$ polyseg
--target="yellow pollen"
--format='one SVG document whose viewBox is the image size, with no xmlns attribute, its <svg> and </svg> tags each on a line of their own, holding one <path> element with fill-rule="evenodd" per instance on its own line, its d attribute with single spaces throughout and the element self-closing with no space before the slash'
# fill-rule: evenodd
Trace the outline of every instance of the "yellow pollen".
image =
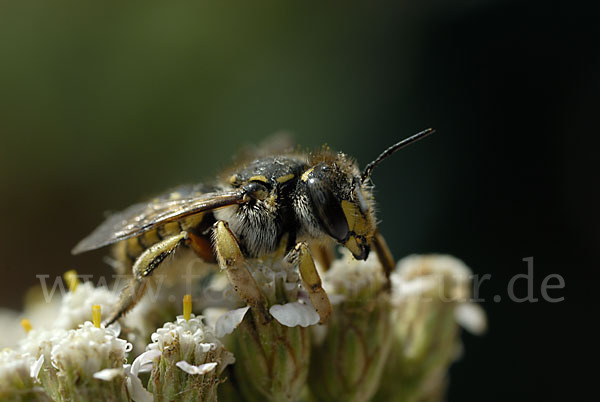
<svg viewBox="0 0 600 402">
<path fill-rule="evenodd" d="M 183 315 L 186 321 L 187 321 L 191 318 L 192 308 L 192 298 L 190 294 L 186 294 L 183 298 Z"/>
<path fill-rule="evenodd" d="M 94 325 L 96 328 L 100 328 L 101 320 L 101 306 L 99 305 L 92 305 L 92 321 Z"/>
<path fill-rule="evenodd" d="M 21 321 L 21 325 L 25 331 L 27 333 L 31 332 L 32 326 L 29 320 L 24 318 Z"/>
<path fill-rule="evenodd" d="M 64 273 L 63 276 L 68 286 L 69 290 L 71 293 L 75 292 L 75 291 L 79 284 L 79 281 L 76 270 L 69 270 Z"/>
</svg>

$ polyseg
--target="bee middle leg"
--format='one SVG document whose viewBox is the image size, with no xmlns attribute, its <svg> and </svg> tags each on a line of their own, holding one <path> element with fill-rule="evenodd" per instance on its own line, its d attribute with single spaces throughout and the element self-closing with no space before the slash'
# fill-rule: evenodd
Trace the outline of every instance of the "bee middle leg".
<svg viewBox="0 0 600 402">
<path fill-rule="evenodd" d="M 187 232 L 183 231 L 176 235 L 170 236 L 153 245 L 143 252 L 137 259 L 132 267 L 133 277 L 129 283 L 122 291 L 116 309 L 105 323 L 106 327 L 113 323 L 128 311 L 134 307 L 144 294 L 148 285 L 148 277 L 171 255 L 185 242 L 188 236 Z"/>
<path fill-rule="evenodd" d="M 308 293 L 310 299 L 313 306 L 319 315 L 321 324 L 326 322 L 331 314 L 332 308 L 328 297 L 325 291 L 322 287 L 321 279 L 317 270 L 312 256 L 306 243 L 300 241 L 290 252 L 286 258 L 289 262 L 297 263 L 304 287 Z"/>
<path fill-rule="evenodd" d="M 223 221 L 219 221 L 215 223 L 213 231 L 213 237 L 215 252 L 219 266 L 226 274 L 234 290 L 239 297 L 251 307 L 257 310 L 265 319 L 265 321 L 270 321 L 271 317 L 267 309 L 267 302 L 259 287 L 248 269 L 248 265 L 242 253 L 237 240 L 234 235 L 228 227 L 227 223 Z"/>
</svg>

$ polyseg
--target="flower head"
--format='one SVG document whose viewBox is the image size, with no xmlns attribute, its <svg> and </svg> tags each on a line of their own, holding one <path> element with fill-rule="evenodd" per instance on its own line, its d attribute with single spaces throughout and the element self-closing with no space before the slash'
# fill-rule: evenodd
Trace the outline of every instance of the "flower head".
<svg viewBox="0 0 600 402">
<path fill-rule="evenodd" d="M 155 358 L 148 388 L 154 395 L 156 400 L 193 400 L 212 401 L 217 399 L 217 387 L 221 381 L 220 377 L 225 368 L 234 361 L 233 355 L 225 349 L 209 328 L 203 323 L 200 317 L 192 316 L 188 321 L 182 316 L 178 316 L 175 322 L 165 323 L 163 327 L 158 329 L 151 335 L 152 343 L 146 348 Z"/>
<path fill-rule="evenodd" d="M 5 401 L 20 401 L 25 400 L 50 401 L 49 397 L 43 389 L 39 386 L 37 379 L 43 358 L 36 359 L 30 355 L 17 352 L 10 349 L 6 349 L 0 352 L 0 400 Z"/>
<path fill-rule="evenodd" d="M 117 295 L 106 287 L 100 286 L 96 287 L 90 282 L 79 283 L 74 290 L 67 293 L 62 299 L 58 315 L 54 325 L 55 328 L 74 329 L 86 321 L 90 319 L 90 306 L 95 305 L 100 305 L 104 315 L 108 316 L 116 304 L 118 299 Z"/>
<path fill-rule="evenodd" d="M 332 314 L 324 330 L 316 328 L 309 377 L 309 385 L 312 393 L 318 400 L 329 401 L 341 400 L 356 401 L 369 400 L 376 392 L 391 343 L 390 331 L 391 327 L 390 296 L 386 288 L 386 279 L 382 267 L 374 253 L 365 261 L 357 261 L 348 252 L 344 252 L 344 256 L 333 263 L 331 268 L 323 275 L 324 285 L 334 305 Z"/>
<path fill-rule="evenodd" d="M 85 400 L 113 399 L 117 397 L 126 399 L 128 394 L 125 379 L 125 373 L 113 376 L 108 382 L 105 377 L 95 374 L 107 369 L 123 369 L 127 354 L 132 348 L 131 344 L 124 340 L 118 338 L 118 328 L 97 328 L 91 321 L 86 321 L 79 329 L 67 331 L 64 337 L 55 341 L 51 351 L 51 364 L 55 368 L 59 386 L 58 391 L 62 399 Z"/>
<path fill-rule="evenodd" d="M 394 320 L 392 352 L 386 366 L 385 376 L 377 398 L 392 401 L 416 401 L 435 397 L 443 398 L 447 381 L 446 373 L 450 364 L 455 360 L 461 348 L 458 327 L 461 322 L 476 332 L 481 333 L 485 328 L 485 315 L 479 306 L 469 301 L 471 280 L 471 270 L 461 261 L 448 255 L 412 255 L 401 260 L 391 277 L 392 283 L 393 307 Z"/>
</svg>

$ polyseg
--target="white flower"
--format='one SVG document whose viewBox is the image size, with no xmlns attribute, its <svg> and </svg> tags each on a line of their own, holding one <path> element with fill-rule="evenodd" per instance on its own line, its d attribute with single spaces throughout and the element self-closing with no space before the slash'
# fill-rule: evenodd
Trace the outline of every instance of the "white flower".
<svg viewBox="0 0 600 402">
<path fill-rule="evenodd" d="M 435 395 L 436 399 L 442 397 L 447 380 L 447 371 L 452 362 L 458 358 L 462 349 L 458 328 L 459 324 L 475 334 L 481 334 L 486 328 L 485 315 L 481 307 L 469 301 L 471 294 L 471 270 L 461 261 L 451 256 L 431 254 L 433 255 L 411 255 L 398 262 L 396 270 L 391 274 L 394 322 L 393 333 L 394 340 L 391 357 L 386 364 L 386 368 L 376 400 L 399 400 L 396 395 L 401 394 L 404 400 L 428 400 Z M 411 383 L 411 387 L 402 389 L 402 384 Z"/>
<path fill-rule="evenodd" d="M 280 253 L 275 253 L 267 257 L 260 259 L 252 259 L 249 264 L 251 273 L 261 291 L 270 304 L 279 302 L 283 293 L 285 300 L 296 300 L 298 291 L 300 287 L 300 276 L 295 265 L 287 263 Z"/>
<path fill-rule="evenodd" d="M 39 387 L 37 379 L 40 368 L 43 362 L 43 355 L 37 360 L 27 354 L 23 354 L 10 349 L 4 349 L 0 354 L 0 400 L 50 400 L 45 392 Z"/>
<path fill-rule="evenodd" d="M 44 365 L 50 365 L 52 348 L 57 342 L 65 337 L 67 333 L 67 331 L 63 329 L 39 329 L 33 328 L 19 343 L 19 349 L 22 353 L 26 353 L 36 359 L 43 357 L 43 361 Z"/>
<path fill-rule="evenodd" d="M 487 325 L 485 313 L 480 306 L 469 301 L 471 294 L 471 284 L 472 272 L 462 261 L 454 257 L 447 255 L 431 254 L 433 255 L 411 255 L 398 262 L 396 270 L 392 273 L 391 278 L 395 305 L 402 306 L 409 299 L 422 298 L 421 302 L 434 301 L 454 304 L 454 316 L 457 323 L 473 334 L 479 335 L 485 332 Z"/>
<path fill-rule="evenodd" d="M 466 301 L 470 296 L 470 284 L 472 272 L 463 262 L 454 257 L 447 255 L 431 254 L 433 255 L 412 255 L 404 258 L 398 262 L 396 269 L 391 276 L 395 296 L 401 299 L 407 295 L 424 294 L 446 301 L 459 302 Z"/>
<path fill-rule="evenodd" d="M 109 317 L 118 300 L 118 295 L 105 287 L 96 287 L 90 282 L 85 282 L 79 284 L 74 292 L 70 292 L 65 295 L 61 302 L 58 317 L 54 325 L 55 328 L 73 329 L 82 324 L 90 318 L 91 305 L 100 305 L 103 316 Z"/>
<path fill-rule="evenodd" d="M 201 317 L 196 317 L 192 314 L 189 321 L 178 315 L 175 322 L 166 322 L 163 327 L 156 330 L 151 336 L 152 342 L 147 348 L 147 354 L 151 354 L 144 360 L 153 359 L 153 364 L 148 387 L 157 400 L 196 400 L 200 398 L 204 400 L 216 400 L 217 388 L 221 381 L 219 377 L 226 367 L 235 361 L 232 354 L 226 350 L 210 329 L 203 322 Z M 136 372 L 137 358 L 132 367 L 132 375 Z M 143 366 L 145 362 L 141 361 L 138 366 Z"/>
<path fill-rule="evenodd" d="M 195 317 L 192 313 L 192 317 L 188 321 L 182 316 L 176 316 L 176 322 L 169 322 L 164 324 L 163 328 L 159 328 L 151 336 L 153 343 L 148 346 L 148 350 L 157 350 L 162 352 L 174 345 L 179 349 L 180 362 L 191 357 L 196 364 L 202 364 L 206 362 L 208 352 L 222 348 L 222 344 L 209 329 L 203 323 L 200 317 Z M 224 357 L 220 371 L 222 371 L 226 365 L 232 363 L 234 359 L 230 352 L 223 351 L 223 357 Z M 243 319 L 245 312 L 241 314 Z"/>
<path fill-rule="evenodd" d="M 21 379 L 27 382 L 31 379 L 37 378 L 37 372 L 33 372 L 32 368 L 36 366 L 37 362 L 34 358 L 26 354 L 22 354 L 11 349 L 5 349 L 0 352 L 0 384 L 4 385 L 8 382 L 18 379 Z"/>
<path fill-rule="evenodd" d="M 155 359 L 161 355 L 161 352 L 157 350 L 150 350 L 139 355 L 134 361 L 132 365 L 125 365 L 124 367 L 125 373 L 127 377 L 126 381 L 128 391 L 134 401 L 139 402 L 152 402 L 154 399 L 152 393 L 146 390 L 138 376 L 139 372 L 147 372 L 151 370 Z"/>
<path fill-rule="evenodd" d="M 386 279 L 383 270 L 375 253 L 370 253 L 369 257 L 364 261 L 357 261 L 347 249 L 340 249 L 343 257 L 335 260 L 329 270 L 323 274 L 323 286 L 328 294 L 332 304 L 338 304 L 344 301 L 352 299 L 369 299 L 375 294 L 379 292 Z"/>
<path fill-rule="evenodd" d="M 71 330 L 67 332 L 66 336 L 56 342 L 52 348 L 51 355 L 51 361 L 53 366 L 60 370 L 73 370 L 93 376 L 93 374 L 105 368 L 110 368 L 121 367 L 125 361 L 126 355 L 131 349 L 131 344 L 124 340 L 116 337 L 116 331 L 111 328 L 97 328 L 88 320 L 76 330 Z"/>
</svg>

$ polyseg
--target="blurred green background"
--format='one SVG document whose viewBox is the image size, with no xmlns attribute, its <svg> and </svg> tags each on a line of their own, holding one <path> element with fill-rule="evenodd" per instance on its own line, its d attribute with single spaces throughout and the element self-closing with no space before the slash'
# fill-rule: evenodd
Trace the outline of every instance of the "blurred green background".
<svg viewBox="0 0 600 402">
<path fill-rule="evenodd" d="M 98 276 L 110 269 L 101 261 L 106 249 L 74 257 L 68 251 L 100 222 L 105 211 L 119 209 L 178 184 L 212 179 L 245 144 L 256 144 L 275 132 L 287 130 L 304 146 L 313 148 L 325 143 L 356 157 L 363 167 L 389 144 L 430 126 L 439 133 L 389 159 L 375 171 L 380 226 L 397 258 L 415 252 L 447 252 L 461 258 L 479 274 L 492 273 L 493 279 L 482 293 L 492 326 L 489 334 L 480 340 L 466 336 L 466 357 L 453 368 L 449 400 L 564 400 L 568 388 L 553 385 L 553 365 L 540 366 L 552 349 L 551 362 L 563 368 L 572 356 L 557 345 L 570 336 L 566 319 L 577 317 L 569 309 L 583 305 L 576 289 L 588 280 L 576 274 L 598 242 L 597 177 L 590 182 L 583 174 L 595 171 L 595 154 L 584 138 L 597 112 L 598 74 L 597 23 L 591 11 L 576 2 L 558 6 L 540 2 L 462 1 L 332 3 L 311 5 L 264 1 L 248 3 L 139 2 L 115 5 L 69 1 L 0 3 L 0 215 L 4 228 L 0 233 L 1 270 L 0 307 L 21 308 L 24 291 L 37 283 L 36 274 L 59 275 L 71 268 Z M 509 278 L 526 270 L 521 258 L 536 257 L 536 286 L 549 272 L 567 277 L 566 301 L 555 305 L 494 303 L 491 296 L 505 293 Z"/>
</svg>

